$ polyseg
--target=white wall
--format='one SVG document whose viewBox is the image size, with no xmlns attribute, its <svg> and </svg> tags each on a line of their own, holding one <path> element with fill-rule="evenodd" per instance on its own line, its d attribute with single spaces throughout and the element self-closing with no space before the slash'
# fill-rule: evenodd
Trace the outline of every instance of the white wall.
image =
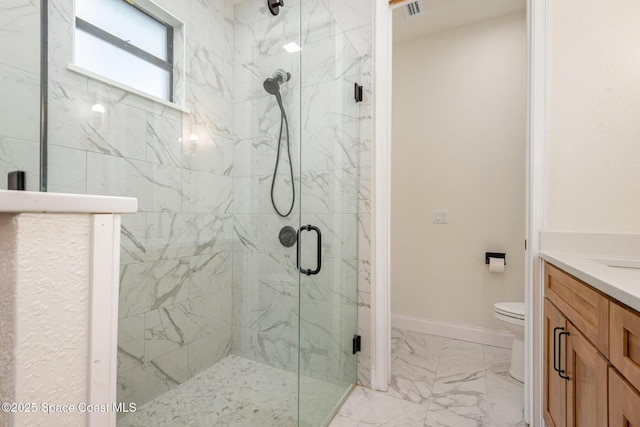
<svg viewBox="0 0 640 427">
<path fill-rule="evenodd" d="M 557 231 L 590 231 L 624 233 L 640 233 L 640 109 L 640 2 L 625 0 L 610 0 L 606 2 L 595 0 L 565 0 L 549 3 L 550 28 L 549 41 L 550 50 L 549 89 L 549 132 L 547 146 L 547 229 Z"/>
<path fill-rule="evenodd" d="M 392 202 L 391 256 L 392 280 L 392 313 L 499 330 L 504 328 L 493 316 L 493 303 L 499 301 L 523 301 L 524 295 L 525 154 L 526 36 L 525 13 L 520 12 L 403 43 L 394 45 L 393 81 Z M 506 274 L 491 274 L 484 262 L 485 251 L 507 252 Z M 432 212 L 435 208 L 449 211 L 449 222 L 446 226 L 433 224 Z"/>
<path fill-rule="evenodd" d="M 0 285 L 0 330 L 0 402 L 15 402 L 14 392 L 15 362 L 14 354 L 15 342 L 15 320 L 14 311 L 8 308 L 15 307 L 15 282 L 17 273 L 15 263 L 6 254 L 15 252 L 16 240 L 16 227 L 14 223 L 14 217 L 0 214 L 0 253 L 4 254 L 0 259 L 0 272 L 2 272 L 2 278 Z M 0 411 L 0 425 L 9 425 L 11 419 L 10 414 Z"/>
</svg>

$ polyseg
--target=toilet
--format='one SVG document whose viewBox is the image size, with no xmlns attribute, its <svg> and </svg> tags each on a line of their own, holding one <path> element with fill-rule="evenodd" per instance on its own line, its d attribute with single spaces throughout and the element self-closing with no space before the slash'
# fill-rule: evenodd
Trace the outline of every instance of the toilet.
<svg viewBox="0 0 640 427">
<path fill-rule="evenodd" d="M 499 302 L 494 304 L 494 314 L 496 318 L 504 322 L 504 327 L 515 336 L 513 339 L 511 362 L 509 373 L 516 381 L 524 382 L 524 335 L 525 313 L 525 304 L 520 302 Z"/>
</svg>

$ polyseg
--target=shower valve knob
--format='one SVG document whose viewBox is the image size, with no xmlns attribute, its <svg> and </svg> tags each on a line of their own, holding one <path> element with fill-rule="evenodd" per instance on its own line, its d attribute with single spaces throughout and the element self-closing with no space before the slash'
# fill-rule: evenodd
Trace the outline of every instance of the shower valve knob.
<svg viewBox="0 0 640 427">
<path fill-rule="evenodd" d="M 279 9 L 280 7 L 284 7 L 284 1 L 282 0 L 267 0 L 267 2 L 268 8 L 272 15 L 277 16 L 279 13 Z"/>
</svg>

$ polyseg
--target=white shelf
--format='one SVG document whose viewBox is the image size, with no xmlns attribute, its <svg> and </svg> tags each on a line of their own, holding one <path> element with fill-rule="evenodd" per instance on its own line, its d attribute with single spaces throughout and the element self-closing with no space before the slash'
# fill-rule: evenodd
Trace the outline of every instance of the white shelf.
<svg viewBox="0 0 640 427">
<path fill-rule="evenodd" d="M 0 213 L 123 213 L 137 213 L 138 203 L 137 198 L 69 194 L 36 192 L 0 190 Z"/>
</svg>

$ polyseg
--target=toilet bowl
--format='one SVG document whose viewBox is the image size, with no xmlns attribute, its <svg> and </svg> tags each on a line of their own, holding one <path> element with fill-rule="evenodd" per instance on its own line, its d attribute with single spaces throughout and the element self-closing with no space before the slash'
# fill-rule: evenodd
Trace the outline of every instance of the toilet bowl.
<svg viewBox="0 0 640 427">
<path fill-rule="evenodd" d="M 524 335 L 525 313 L 525 307 L 524 303 L 514 302 L 500 302 L 494 304 L 494 314 L 496 318 L 504 322 L 505 328 L 513 334 L 513 341 L 511 359 L 511 363 L 509 373 L 513 378 L 524 383 Z"/>
</svg>

